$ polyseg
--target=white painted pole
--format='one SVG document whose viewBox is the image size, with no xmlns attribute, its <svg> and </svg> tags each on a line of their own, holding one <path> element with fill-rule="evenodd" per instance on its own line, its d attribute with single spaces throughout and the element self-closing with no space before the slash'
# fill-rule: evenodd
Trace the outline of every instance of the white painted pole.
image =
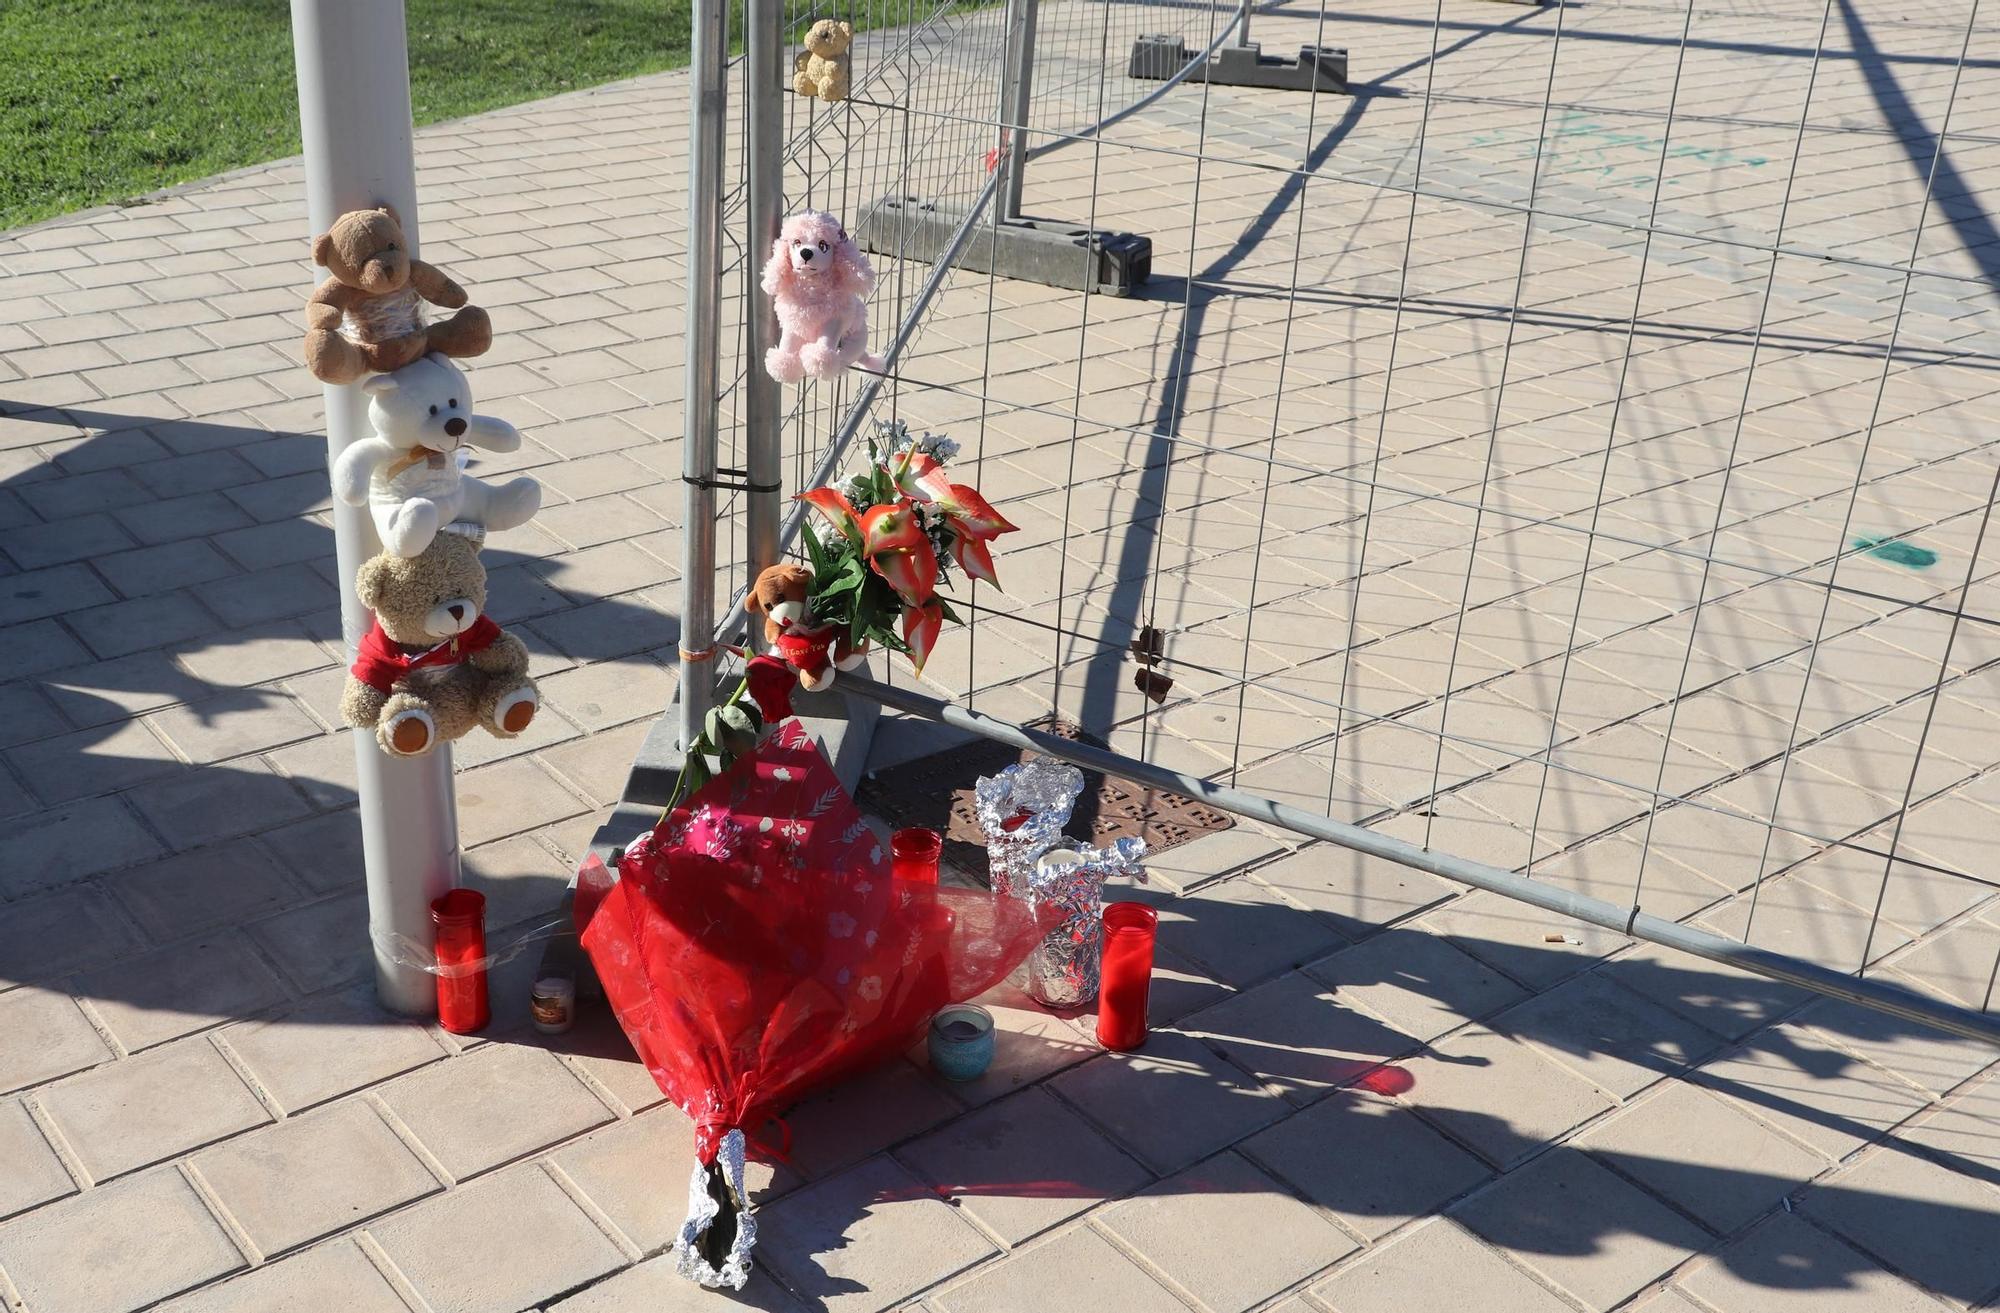
<svg viewBox="0 0 2000 1313">
<path fill-rule="evenodd" d="M 419 245 L 404 7 L 401 0 L 290 0 L 304 152 L 308 216 L 306 239 L 328 229 L 338 214 L 387 202 L 399 213 L 412 256 Z M 399 960 L 415 951 L 427 958 L 432 939 L 428 904 L 459 881 L 459 860 L 449 744 L 413 760 L 383 754 L 372 735 L 355 733 L 357 780 L 378 998 L 391 1011 L 411 1015 L 435 1013 L 435 980 L 426 970 Z M 342 599 L 343 638 L 350 653 L 372 620 L 352 588 L 360 564 L 381 549 L 368 511 L 335 500 L 332 511 Z M 329 465 L 351 443 L 371 435 L 358 384 L 324 388 Z"/>
</svg>

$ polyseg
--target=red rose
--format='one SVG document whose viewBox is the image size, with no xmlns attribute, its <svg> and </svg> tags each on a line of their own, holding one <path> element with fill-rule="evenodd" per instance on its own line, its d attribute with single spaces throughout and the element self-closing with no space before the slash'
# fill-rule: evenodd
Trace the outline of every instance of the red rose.
<svg viewBox="0 0 2000 1313">
<path fill-rule="evenodd" d="M 765 654 L 752 657 L 747 665 L 746 678 L 749 692 L 756 704 L 763 721 L 767 726 L 792 716 L 790 697 L 797 680 L 797 673 L 782 658 Z"/>
</svg>

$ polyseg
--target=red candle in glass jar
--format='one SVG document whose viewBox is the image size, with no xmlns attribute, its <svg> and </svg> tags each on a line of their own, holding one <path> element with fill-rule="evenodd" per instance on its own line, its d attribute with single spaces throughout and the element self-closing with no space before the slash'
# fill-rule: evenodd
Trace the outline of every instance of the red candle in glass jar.
<svg viewBox="0 0 2000 1313">
<path fill-rule="evenodd" d="M 938 831 L 924 828 L 905 828 L 895 832 L 892 837 L 892 876 L 898 880 L 935 885 L 938 881 L 943 837 Z"/>
<path fill-rule="evenodd" d="M 474 889 L 458 888 L 435 900 L 430 907 L 434 926 L 439 1022 L 446 1031 L 459 1034 L 474 1033 L 484 1028 L 490 1020 L 483 919 L 485 897 Z"/>
<path fill-rule="evenodd" d="M 1157 926 L 1157 913 L 1144 903 L 1126 901 L 1106 904 L 1102 914 L 1103 930 L 1097 1034 L 1100 1044 L 1113 1051 L 1138 1048 L 1146 1040 L 1150 983 Z"/>
</svg>

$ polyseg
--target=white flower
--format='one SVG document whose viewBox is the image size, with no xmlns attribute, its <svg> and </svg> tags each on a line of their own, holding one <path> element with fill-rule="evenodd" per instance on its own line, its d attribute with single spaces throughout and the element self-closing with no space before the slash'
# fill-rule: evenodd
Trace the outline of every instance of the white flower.
<svg viewBox="0 0 2000 1313">
<path fill-rule="evenodd" d="M 856 987 L 856 994 L 865 1001 L 878 1001 L 883 995 L 882 981 L 879 976 L 870 976 L 862 979 Z"/>
<path fill-rule="evenodd" d="M 773 769 L 772 775 L 775 779 L 782 782 L 789 782 L 793 777 L 788 767 L 782 766 L 778 766 Z"/>
</svg>

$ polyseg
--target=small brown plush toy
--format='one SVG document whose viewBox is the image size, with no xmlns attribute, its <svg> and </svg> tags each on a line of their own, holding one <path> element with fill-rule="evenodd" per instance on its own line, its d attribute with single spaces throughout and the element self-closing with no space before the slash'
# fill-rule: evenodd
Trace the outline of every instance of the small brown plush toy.
<svg viewBox="0 0 2000 1313">
<path fill-rule="evenodd" d="M 477 725 L 504 739 L 527 729 L 539 706 L 537 688 L 529 677 L 526 645 L 483 614 L 487 579 L 474 540 L 456 532 L 440 532 L 420 555 L 408 559 L 385 553 L 364 563 L 357 578 L 357 594 L 375 613 L 373 625 L 360 644 L 342 700 L 342 718 L 357 729 L 373 729 L 384 751 L 401 756 L 422 755 L 440 742 L 458 739 Z"/>
<path fill-rule="evenodd" d="M 868 649 L 856 649 L 845 626 L 811 623 L 808 601 L 813 575 L 809 569 L 791 563 L 768 566 L 757 578 L 745 602 L 746 612 L 764 615 L 766 646 L 798 671 L 800 687 L 811 693 L 831 687 L 836 670 L 852 670 L 863 663 Z"/>
<path fill-rule="evenodd" d="M 332 274 L 308 299 L 304 357 L 309 370 L 324 383 L 348 383 L 368 372 L 391 372 L 432 352 L 463 359 L 487 352 L 493 336 L 487 312 L 467 304 L 466 291 L 434 266 L 410 257 L 398 215 L 390 205 L 375 208 L 347 212 L 313 242 L 313 259 Z M 448 319 L 426 326 L 423 305 L 426 301 L 458 312 Z"/>
<path fill-rule="evenodd" d="M 853 29 L 850 23 L 822 18 L 809 29 L 804 39 L 805 49 L 795 59 L 795 93 L 805 96 L 816 96 L 824 102 L 833 103 L 847 99 L 849 88 L 850 48 L 853 38 Z"/>
</svg>

